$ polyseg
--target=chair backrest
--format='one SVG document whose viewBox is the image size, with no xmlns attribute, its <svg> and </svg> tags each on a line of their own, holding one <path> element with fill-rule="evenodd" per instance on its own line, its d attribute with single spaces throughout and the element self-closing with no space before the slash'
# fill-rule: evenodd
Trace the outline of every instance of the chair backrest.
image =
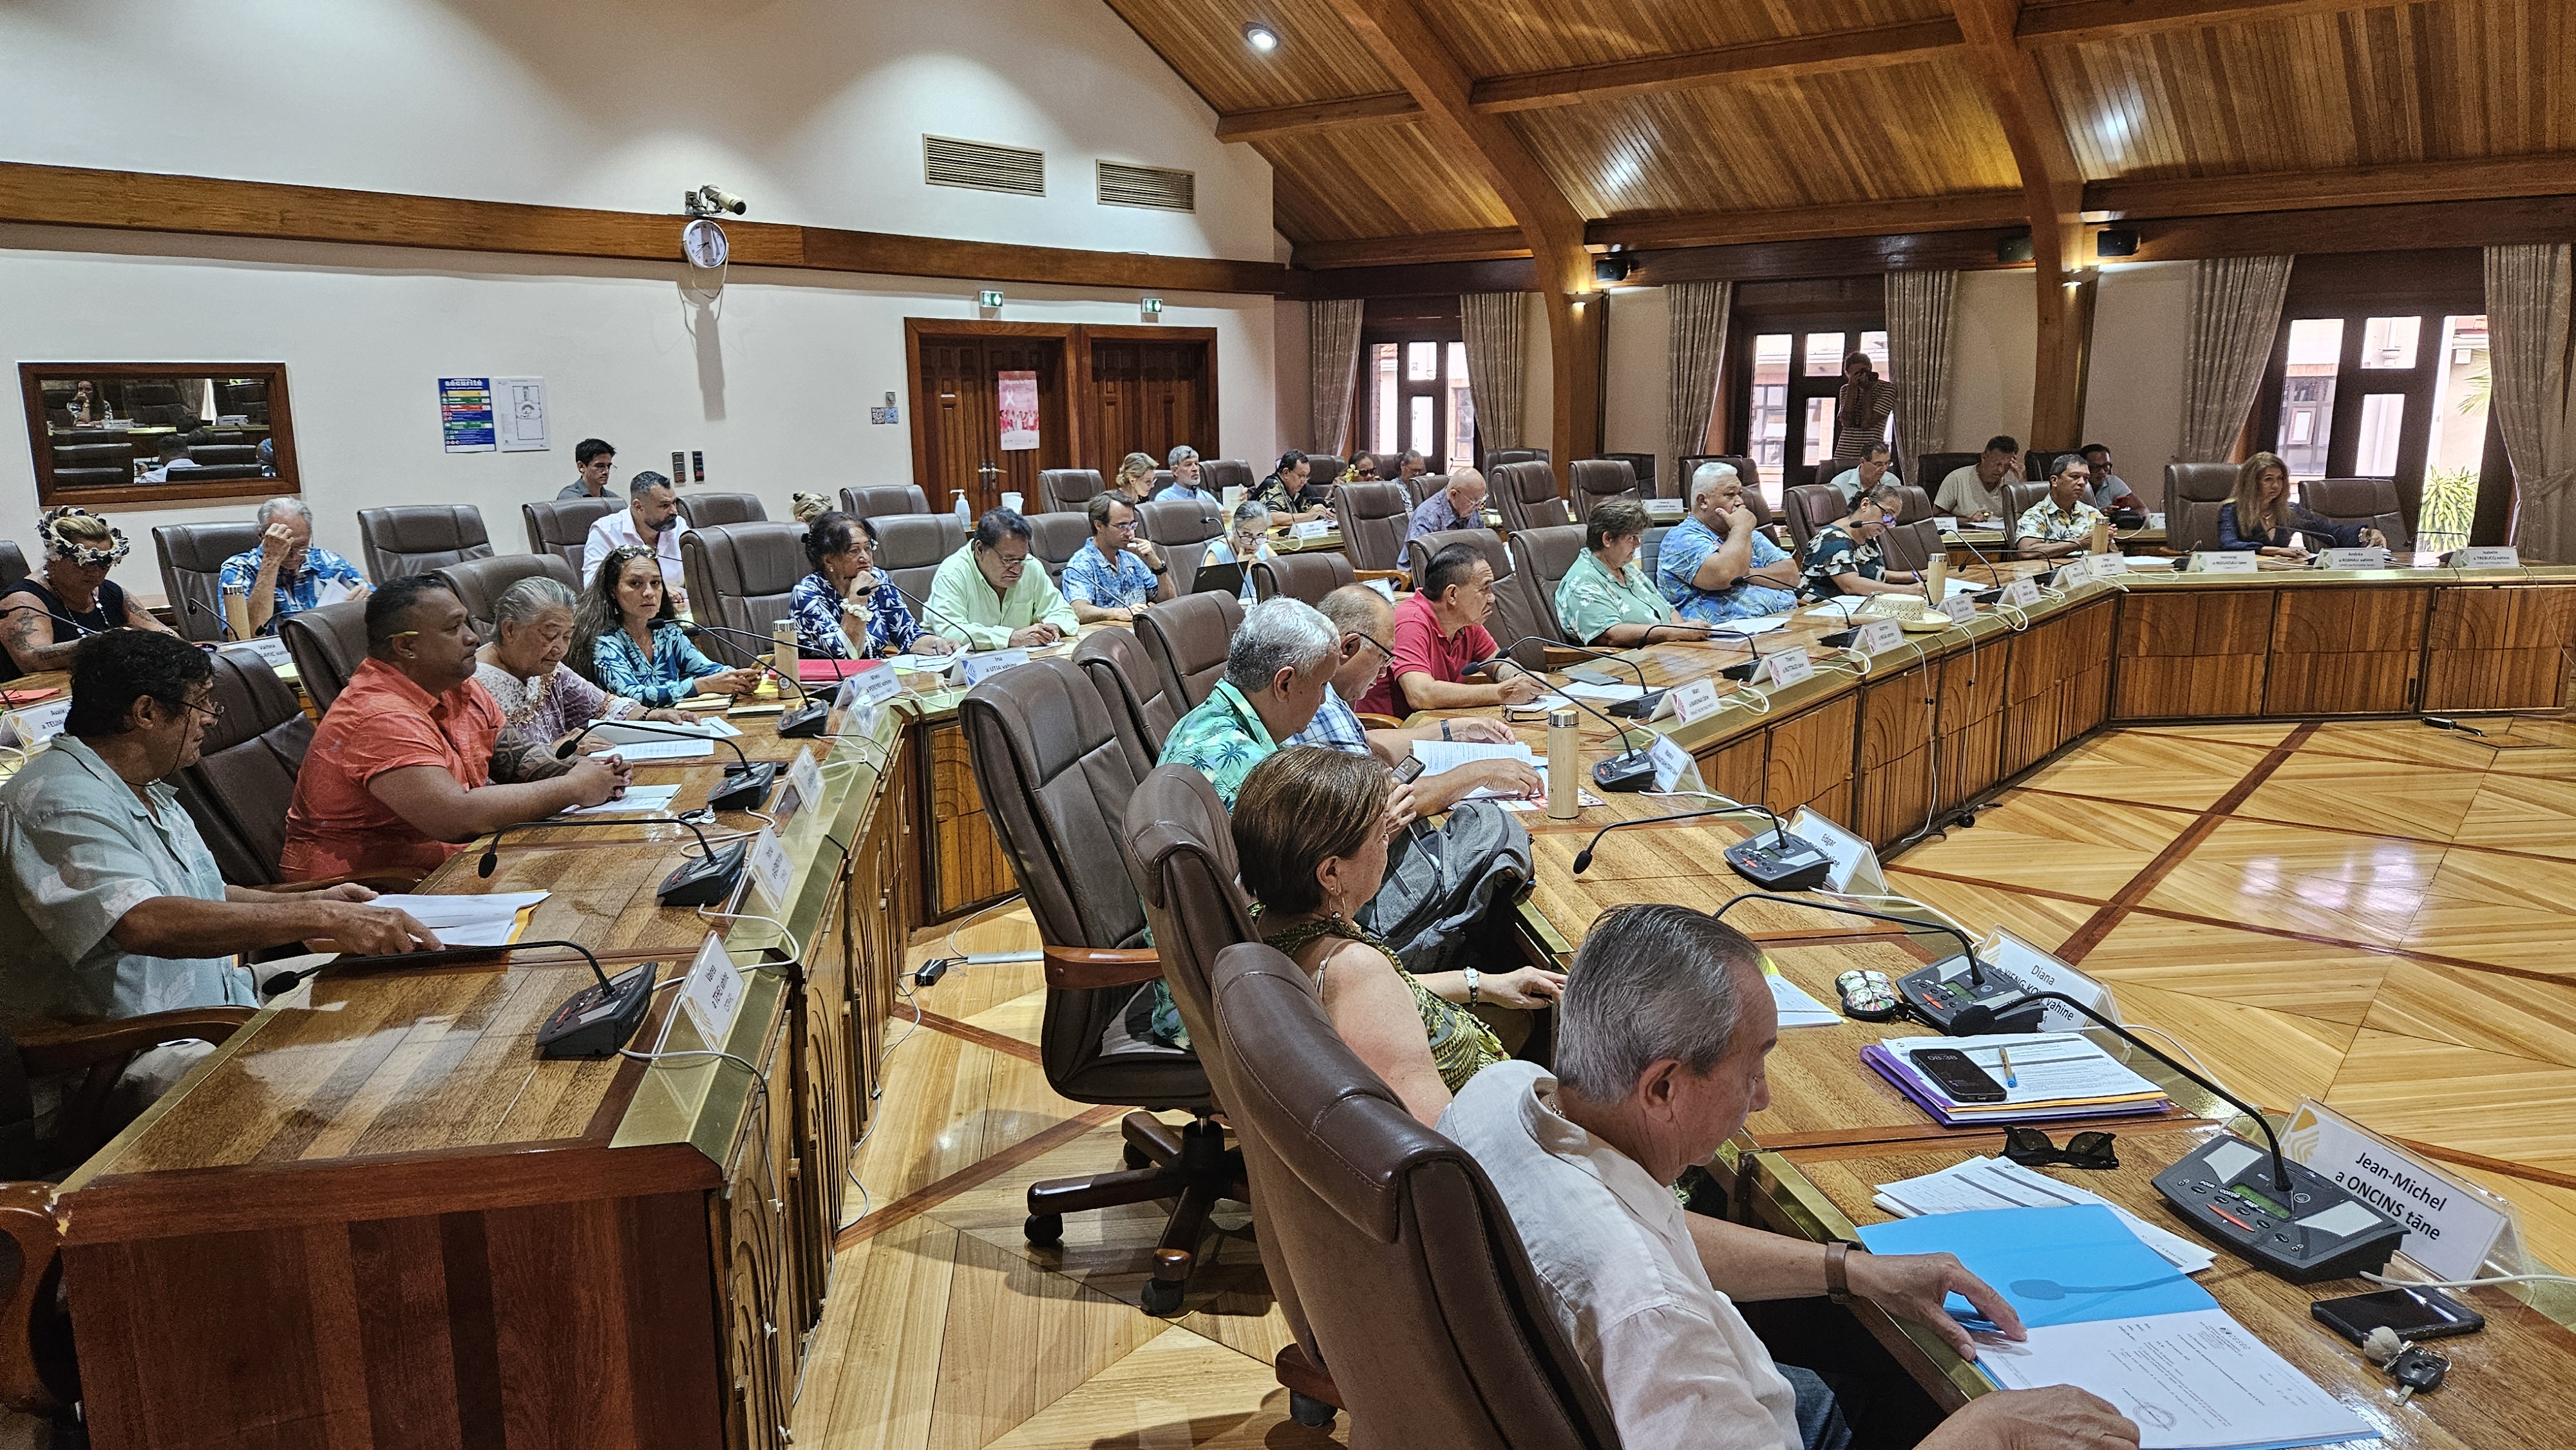
<svg viewBox="0 0 2576 1450">
<path fill-rule="evenodd" d="M 351 599 L 292 614 L 280 623 L 279 634 L 297 668 L 300 685 L 318 713 L 325 712 L 366 656 L 365 600 Z"/>
<path fill-rule="evenodd" d="M 840 508 L 858 518 L 877 519 L 891 515 L 928 514 L 931 510 L 926 495 L 917 484 L 902 484 L 843 488 L 840 492 Z"/>
<path fill-rule="evenodd" d="M 1783 510 L 1793 544 L 1793 552 L 1803 558 L 1805 548 L 1817 530 L 1843 517 L 1849 511 L 1839 493 L 1828 484 L 1794 485 L 1783 492 Z"/>
<path fill-rule="evenodd" d="M 1450 542 L 1469 542 L 1482 550 L 1494 572 L 1495 609 L 1484 625 L 1493 638 L 1526 668 L 1537 669 L 1542 664 L 1543 648 L 1536 644 L 1514 646 L 1527 636 L 1560 637 L 1555 629 L 1545 622 L 1516 572 L 1513 553 L 1501 535 L 1489 529 L 1460 529 L 1433 532 L 1407 542 L 1407 567 L 1418 588 L 1427 574 L 1431 558 Z M 1580 526 L 1558 525 L 1575 528 L 1578 545 L 1582 531 Z"/>
<path fill-rule="evenodd" d="M 875 560 L 897 587 L 917 601 L 925 599 L 939 564 L 966 544 L 965 532 L 952 514 L 933 513 L 914 515 L 890 515 L 874 518 L 879 537 Z M 918 622 L 929 631 L 954 639 L 957 625 L 925 618 Z"/>
<path fill-rule="evenodd" d="M 1334 491 L 1333 506 L 1345 550 L 1356 568 L 1378 570 L 1402 568 L 1404 541 L 1414 503 L 1404 485 L 1383 480 L 1343 485 Z"/>
<path fill-rule="evenodd" d="M 1219 505 L 1194 500 L 1144 503 L 1139 509 L 1143 535 L 1160 548 L 1176 588 L 1186 589 L 1206 555 L 1208 543 L 1226 533 L 1225 513 Z"/>
<path fill-rule="evenodd" d="M 1247 461 L 1236 459 L 1211 459 L 1202 461 L 1201 486 L 1222 500 L 1228 488 L 1241 488 L 1248 493 L 1256 481 L 1256 475 Z"/>
<path fill-rule="evenodd" d="M 1177 718 L 1205 701 L 1224 672 L 1230 642 L 1244 613 L 1238 595 L 1227 591 L 1209 591 L 1185 595 L 1146 610 L 1135 619 L 1134 630 L 1155 673 L 1157 688 L 1173 704 Z"/>
<path fill-rule="evenodd" d="M 597 519 L 626 505 L 625 500 L 613 498 L 583 498 L 523 503 L 522 510 L 531 552 L 559 554 L 579 575 L 585 554 L 588 532 Z"/>
<path fill-rule="evenodd" d="M 763 520 L 689 530 L 681 536 L 681 554 L 694 620 L 768 639 L 776 622 L 791 615 L 791 590 L 811 568 L 803 550 L 804 526 L 790 522 Z M 740 636 L 709 633 L 698 638 L 699 647 L 717 662 L 736 667 L 749 666 L 761 650 Z"/>
<path fill-rule="evenodd" d="M 2026 481 L 2016 483 L 2005 483 L 2001 491 L 2000 502 L 2004 517 L 2002 521 L 2008 549 L 2018 547 L 2022 537 L 2019 526 L 2023 514 L 2032 507 L 2048 498 L 2049 490 L 2045 481 Z"/>
<path fill-rule="evenodd" d="M 435 570 L 436 576 L 445 581 L 465 606 L 474 628 L 487 642 L 495 637 L 493 606 L 501 594 L 524 579 L 538 575 L 553 578 L 578 594 L 580 588 L 574 565 L 550 552 L 488 556 L 458 561 Z"/>
<path fill-rule="evenodd" d="M 1656 497 L 1657 484 L 1656 455 L 1651 453 L 1630 453 L 1606 452 L 1599 456 L 1604 460 L 1625 462 L 1629 464 L 1632 476 L 1641 497 Z"/>
<path fill-rule="evenodd" d="M 1509 574 L 1513 567 L 1511 556 L 1502 537 L 1490 529 L 1469 528 L 1431 532 L 1405 542 L 1405 567 L 1418 589 L 1421 585 L 1431 559 L 1443 547 L 1453 542 L 1467 542 L 1475 545 L 1485 553 L 1498 581 Z M 1498 638 L 1502 637 L 1498 628 L 1494 630 Z"/>
<path fill-rule="evenodd" d="M 214 697 L 221 717 L 208 722 L 197 762 L 176 772 L 172 785 L 216 860 L 224 880 L 241 886 L 275 884 L 289 805 L 314 729 L 295 693 L 258 656 L 242 651 L 213 655 Z"/>
<path fill-rule="evenodd" d="M 1549 451 L 1541 448 L 1503 448 L 1490 451 L 1484 456 L 1483 467 L 1490 477 L 1492 470 L 1515 463 L 1526 462 L 1549 462 Z"/>
<path fill-rule="evenodd" d="M 222 563 L 234 555 L 257 547 L 262 526 L 255 521 L 154 525 L 152 536 L 166 595 L 180 636 L 193 642 L 221 641 L 228 635 L 220 597 L 219 578 Z M 199 608 L 191 611 L 183 601 L 193 601 Z"/>
<path fill-rule="evenodd" d="M 2393 478 L 2346 477 L 2312 480 L 2299 484 L 2301 501 L 2312 512 L 2334 524 L 2361 524 L 2381 530 L 2392 550 L 2405 551 L 2412 548 L 2412 533 L 2402 516 L 2402 509 Z"/>
<path fill-rule="evenodd" d="M 1445 473 L 1435 474 L 1426 472 L 1403 482 L 1411 506 L 1416 507 L 1448 486 L 1450 475 Z"/>
<path fill-rule="evenodd" d="M 1120 845 L 1129 876 L 1142 902 L 1168 985 L 1202 1063 L 1224 1050 L 1214 1028 L 1213 975 L 1217 956 L 1229 946 L 1258 941 L 1249 898 L 1239 885 L 1239 865 L 1226 808 L 1208 778 L 1194 767 L 1173 765 L 1153 769 L 1140 780 L 1125 812 Z"/>
<path fill-rule="evenodd" d="M 395 578 L 430 573 L 446 563 L 493 554 L 480 512 L 474 505 L 407 505 L 359 510 L 357 516 L 369 579 L 379 584 Z"/>
<path fill-rule="evenodd" d="M 1335 484 L 1348 465 L 1348 460 L 1337 456 L 1319 453 L 1308 453 L 1310 483 Z"/>
<path fill-rule="evenodd" d="M 1921 572 L 1933 558 L 1946 557 L 1946 550 L 1933 523 L 1934 507 L 1926 491 L 1920 487 L 1907 486 L 1902 489 L 1904 500 L 1893 522 L 1883 533 L 1879 544 L 1887 568 L 1907 572 Z"/>
<path fill-rule="evenodd" d="M 1310 551 L 1256 561 L 1250 568 L 1258 598 L 1265 600 L 1283 594 L 1315 605 L 1335 589 L 1355 581 L 1356 575 L 1350 560 L 1344 554 Z"/>
<path fill-rule="evenodd" d="M 684 521 L 693 528 L 767 520 L 765 505 L 758 495 L 744 492 L 691 492 L 676 495 L 676 501 Z"/>
<path fill-rule="evenodd" d="M 29 576 L 29 569 L 19 545 L 13 540 L 0 539 L 0 586 L 11 586 Z"/>
<path fill-rule="evenodd" d="M 1574 638 L 1560 621 L 1554 604 L 1557 589 L 1584 549 L 1587 531 L 1584 525 L 1572 524 L 1514 534 L 1509 541 L 1514 577 L 1526 597 L 1528 609 L 1539 628 L 1535 631 L 1568 643 L 1589 644 Z"/>
<path fill-rule="evenodd" d="M 1592 507 L 1601 500 L 1614 497 L 1642 497 L 1639 482 L 1631 464 L 1623 459 L 1589 459 L 1575 462 L 1571 467 L 1572 510 L 1575 521 L 1587 521 Z"/>
<path fill-rule="evenodd" d="M 1421 1123 L 1339 1037 L 1302 969 L 1269 946 L 1247 942 L 1219 953 L 1213 979 L 1214 1052 L 1208 1065 L 1244 1154 L 1265 1261 L 1275 1250 L 1321 1359 L 1355 1425 L 1399 1426 L 1404 1443 L 1565 1450 L 1618 1445 L 1615 1421 L 1553 1315 L 1503 1200 L 1469 1153 Z"/>
<path fill-rule="evenodd" d="M 1922 453 L 1917 460 L 1917 469 L 1913 476 L 1916 482 L 1936 496 L 1949 475 L 1960 467 L 1974 465 L 1982 455 L 1977 452 Z"/>
<path fill-rule="evenodd" d="M 1049 512 L 1027 516 L 1033 532 L 1031 552 L 1047 570 L 1050 579 L 1060 587 L 1065 566 L 1091 536 L 1091 529 L 1087 513 L 1078 512 Z"/>
<path fill-rule="evenodd" d="M 1038 474 L 1038 511 L 1046 513 L 1079 512 L 1105 487 L 1102 474 L 1094 469 L 1041 469 Z"/>
<path fill-rule="evenodd" d="M 2219 512 L 2232 495 L 2240 468 L 2236 464 L 2219 462 L 2167 463 L 2164 472 L 2167 505 L 2168 547 L 2182 553 L 2216 550 L 2219 536 Z"/>
<path fill-rule="evenodd" d="M 1072 656 L 1102 699 L 1123 742 L 1129 746 L 1132 766 L 1140 774 L 1151 769 L 1181 711 L 1163 690 L 1159 674 L 1132 630 L 1104 628 L 1084 631 Z"/>
<path fill-rule="evenodd" d="M 1492 495 L 1502 515 L 1504 527 L 1512 532 L 1567 523 L 1573 518 L 1559 488 L 1553 467 L 1541 458 L 1510 463 L 1488 471 Z"/>
</svg>

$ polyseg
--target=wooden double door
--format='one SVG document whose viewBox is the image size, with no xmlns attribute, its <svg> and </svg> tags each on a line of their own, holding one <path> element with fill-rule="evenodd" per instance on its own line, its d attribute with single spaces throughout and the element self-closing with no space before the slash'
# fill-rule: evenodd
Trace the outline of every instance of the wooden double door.
<svg viewBox="0 0 2576 1450">
<path fill-rule="evenodd" d="M 1125 454 L 1142 451 L 1161 461 L 1175 445 L 1188 443 L 1207 457 L 1218 457 L 1215 329 L 1106 326 L 907 318 L 906 339 L 912 395 L 914 478 L 936 509 L 946 509 L 960 489 L 978 513 L 998 505 L 1004 492 L 1021 492 L 1031 510 L 1038 506 L 1037 474 L 1045 468 L 1094 468 L 1109 478 Z M 1034 373 L 1037 411 L 1036 446 L 1004 449 L 1000 409 L 1004 372 Z"/>
</svg>

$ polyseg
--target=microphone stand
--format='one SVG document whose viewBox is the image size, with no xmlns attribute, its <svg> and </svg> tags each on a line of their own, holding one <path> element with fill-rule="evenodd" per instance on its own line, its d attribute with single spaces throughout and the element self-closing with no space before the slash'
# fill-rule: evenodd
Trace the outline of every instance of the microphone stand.
<svg viewBox="0 0 2576 1450">
<path fill-rule="evenodd" d="M 1651 717 L 1665 692 L 1648 686 L 1640 663 L 1615 652 L 1534 635 L 1523 637 L 1501 647 L 1505 653 L 1525 643 L 1537 642 L 1544 648 L 1559 648 L 1572 650 L 1590 657 L 1630 668 L 1637 676 L 1641 694 L 1636 700 L 1613 703 L 1605 707 L 1608 714 L 1625 718 L 1642 719 Z"/>
<path fill-rule="evenodd" d="M 188 612 L 213 619 L 222 631 L 221 638 L 238 642 L 238 636 L 230 624 L 228 616 L 218 611 L 210 610 L 192 597 L 182 595 L 181 601 Z"/>
<path fill-rule="evenodd" d="M 611 980 L 589 949 L 569 940 L 555 939 L 395 954 L 340 956 L 318 966 L 272 975 L 263 985 L 272 997 L 329 968 L 380 965 L 422 966 L 459 960 L 491 957 L 539 947 L 561 947 L 577 953 L 588 963 L 595 980 L 566 998 L 540 1026 L 535 1040 L 539 1059 L 604 1058 L 619 1052 L 640 1026 L 656 987 L 660 963 L 649 961 Z"/>
<path fill-rule="evenodd" d="M 801 702 L 796 708 L 780 715 L 776 732 L 782 738 L 812 738 L 822 734 L 827 724 L 830 706 L 828 701 L 816 701 L 799 680 L 792 679 L 755 654 L 751 656 L 754 666 L 795 690 Z M 764 645 L 774 645 L 774 640 L 746 631 L 691 621 L 681 624 L 684 633 L 710 632 L 739 636 Z"/>
<path fill-rule="evenodd" d="M 2028 1032 L 2037 1030 L 2044 1008 L 2004 1015 L 1991 1005 L 1998 998 L 2025 996 L 2027 988 L 2000 967 L 1988 967 L 1978 957 L 1967 933 L 1945 923 L 1920 921 L 1846 905 L 1759 893 L 1748 893 L 1731 899 L 1712 914 L 1720 917 L 1739 901 L 1761 899 L 1820 911 L 1887 922 L 1908 928 L 1942 933 L 1958 940 L 1969 969 L 1965 989 L 1942 973 L 1947 959 L 1906 974 L 1896 982 L 1902 996 L 1918 1018 L 1946 1034 L 1966 1036 L 1990 1032 Z M 2019 1006 L 2017 1000 L 2003 1004 L 2008 1009 Z M 1967 1016 L 1981 1008 L 1981 1016 Z"/>
<path fill-rule="evenodd" d="M 1589 703 L 1571 695 L 1560 695 L 1569 703 L 1610 727 L 1618 737 L 1624 749 L 1619 756 L 1596 763 L 1592 770 L 1593 783 L 1604 793 L 1623 793 L 1643 791 L 1654 782 L 1656 769 L 1651 759 L 1642 754 L 1630 736 L 1630 727 L 1610 717 Z M 1502 654 L 1466 666 L 1463 673 L 1474 674 L 1494 670 L 1506 665 L 1537 677 Z M 1562 783 L 1550 781 L 1550 790 L 1562 788 Z"/>
<path fill-rule="evenodd" d="M 711 846 L 700 826 L 680 816 L 658 815 L 615 819 L 582 819 L 523 822 L 495 829 L 477 865 L 477 877 L 489 878 L 496 865 L 500 840 L 508 831 L 538 828 L 603 828 L 655 823 L 680 824 L 696 837 L 701 853 L 672 870 L 657 887 L 658 904 L 671 907 L 719 906 L 729 899 L 746 860 L 747 843 L 737 839 L 719 850 Z"/>
<path fill-rule="evenodd" d="M 925 615 L 937 615 L 960 629 L 960 654 L 976 652 L 977 648 L 974 644 L 967 624 L 954 618 L 945 611 L 929 604 L 926 598 L 916 596 L 894 583 L 889 575 L 884 582 L 909 604 L 915 606 Z"/>
<path fill-rule="evenodd" d="M 1722 677 L 1741 683 L 1750 681 L 1759 670 L 1761 659 L 1758 646 L 1758 637 L 1750 632 L 1725 628 L 1721 626 L 1711 626 L 1707 636 L 1713 638 L 1721 636 L 1741 640 L 1753 658 L 1745 663 L 1721 667 L 1719 673 Z"/>
<path fill-rule="evenodd" d="M 752 763 L 733 739 L 652 722 L 594 720 L 555 749 L 556 759 L 569 759 L 582 741 L 603 726 L 611 725 L 679 739 L 704 740 L 725 745 L 737 755 L 737 763 L 724 767 L 725 785 L 709 794 L 708 807 L 717 810 L 758 810 L 765 803 L 781 767 L 777 762 Z"/>
</svg>

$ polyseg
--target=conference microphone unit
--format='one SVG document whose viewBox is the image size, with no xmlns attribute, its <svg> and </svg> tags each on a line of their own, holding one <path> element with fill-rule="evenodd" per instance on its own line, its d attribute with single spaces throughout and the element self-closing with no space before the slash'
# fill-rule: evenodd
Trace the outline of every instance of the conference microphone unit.
<svg viewBox="0 0 2576 1450">
<path fill-rule="evenodd" d="M 1600 838 L 1613 830 L 1724 815 L 1756 814 L 1770 819 L 1774 829 L 1769 833 L 1760 833 L 1722 849 L 1721 856 L 1737 875 L 1765 890 L 1786 891 L 1806 890 L 1821 884 L 1831 875 L 1832 859 L 1802 837 L 1788 833 L 1781 817 L 1764 807 L 1729 801 L 1722 806 L 1613 823 L 1600 829 L 1574 859 L 1572 870 L 1579 875 L 1588 867 Z"/>
<path fill-rule="evenodd" d="M 701 854 L 673 869 L 657 887 L 657 900 L 661 906 L 685 908 L 720 906 L 730 899 L 741 876 L 747 855 L 747 841 L 731 841 L 720 850 L 710 846 L 700 826 L 680 816 L 656 815 L 603 819 L 550 820 L 518 823 L 494 831 L 477 865 L 477 877 L 489 878 L 495 868 L 500 840 L 509 830 L 619 827 L 639 824 L 664 823 L 680 824 L 696 836 Z"/>
<path fill-rule="evenodd" d="M 755 654 L 752 658 L 755 667 L 794 689 L 802 703 L 779 716 L 775 734 L 782 738 L 814 738 L 824 733 L 828 722 L 829 702 L 815 700 L 800 681 L 778 670 Z M 689 621 L 681 623 L 682 632 L 691 635 L 707 632 L 739 636 L 765 646 L 775 646 L 773 639 L 741 630 Z"/>
<path fill-rule="evenodd" d="M 751 762 L 734 740 L 655 722 L 595 720 L 555 749 L 557 759 L 569 759 L 582 741 L 605 724 L 679 739 L 706 740 L 725 745 L 737 755 L 737 763 L 724 767 L 724 783 L 708 797 L 707 807 L 717 810 L 759 810 L 765 803 L 781 768 L 778 762 Z"/>
<path fill-rule="evenodd" d="M 1757 636 L 1745 631 L 1728 629 L 1721 626 L 1709 629 L 1708 637 L 1712 639 L 1722 636 L 1742 641 L 1752 657 L 1746 662 L 1720 667 L 1719 676 L 1740 683 L 1750 682 L 1759 669 L 1761 661 Z"/>
<path fill-rule="evenodd" d="M 1999 571 L 1992 560 L 1988 559 L 1975 545 L 1966 538 L 1966 532 L 1963 528 L 1955 537 L 1960 545 L 1968 550 L 1975 559 L 1986 566 L 1995 589 L 1998 594 L 2004 587 Z M 2007 539 L 2011 536 L 2007 528 Z"/>
<path fill-rule="evenodd" d="M 2080 1000 L 2045 990 L 1999 1005 L 2004 1010 L 2041 1002 L 2061 1003 L 2250 1117 L 2262 1130 L 2269 1154 L 2232 1132 L 2215 1135 L 2154 1177 L 2154 1185 L 2171 1206 L 2203 1234 L 2287 1282 L 2305 1284 L 2382 1271 L 2408 1231 L 2399 1220 L 2322 1173 L 2286 1159 L 2272 1124 L 2262 1112 Z M 1998 1005 L 1980 1002 L 1956 1013 L 1955 1035 L 2019 1030 L 1998 1024 Z"/>
<path fill-rule="evenodd" d="M 595 983 L 582 987 L 557 1006 L 539 1027 L 535 1044 L 540 1059 L 599 1058 L 613 1055 L 631 1039 L 649 1009 L 659 973 L 659 962 L 646 962 L 612 979 L 605 974 L 591 950 L 569 940 L 553 939 L 403 953 L 339 957 L 315 967 L 272 975 L 263 985 L 271 997 L 329 968 L 387 965 L 417 967 L 454 961 L 488 958 L 540 947 L 561 947 L 580 954 L 592 970 Z"/>
<path fill-rule="evenodd" d="M 1739 901 L 1761 899 L 1814 910 L 1892 923 L 1913 930 L 1935 931 L 1957 939 L 1962 955 L 1941 960 L 1899 978 L 1896 985 L 1909 1010 L 1920 1020 L 1946 1034 L 1958 1036 L 2036 1031 L 2047 1009 L 2043 1005 L 2020 1011 L 2029 990 L 2003 968 L 1982 963 L 1968 934 L 1944 922 L 1915 920 L 1880 912 L 1807 898 L 1748 893 L 1725 902 L 1714 915 L 1720 917 Z M 1950 971 L 1951 964 L 1964 959 L 1967 965 L 1964 981 Z M 1966 1017 L 1972 1009 L 1981 1015 Z"/>
<path fill-rule="evenodd" d="M 1656 777 L 1655 763 L 1630 738 L 1630 728 L 1611 718 L 1589 703 L 1573 696 L 1560 694 L 1561 698 L 1610 727 L 1619 738 L 1623 748 L 1621 755 L 1595 763 L 1591 772 L 1594 785 L 1605 794 L 1641 792 L 1651 787 Z M 1503 654 L 1467 665 L 1461 673 L 1473 674 L 1496 670 L 1507 663 L 1517 669 L 1523 668 Z M 1558 783 L 1550 781 L 1551 790 L 1559 788 Z"/>
</svg>

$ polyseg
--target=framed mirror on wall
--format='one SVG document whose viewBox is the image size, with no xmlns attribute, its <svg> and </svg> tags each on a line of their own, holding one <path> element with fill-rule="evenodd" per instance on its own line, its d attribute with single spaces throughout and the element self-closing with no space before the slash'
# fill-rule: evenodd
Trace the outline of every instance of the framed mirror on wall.
<svg viewBox="0 0 2576 1450">
<path fill-rule="evenodd" d="M 21 380 L 40 505 L 76 504 L 101 506 L 300 493 L 285 370 L 280 363 L 20 363 Z"/>
</svg>

